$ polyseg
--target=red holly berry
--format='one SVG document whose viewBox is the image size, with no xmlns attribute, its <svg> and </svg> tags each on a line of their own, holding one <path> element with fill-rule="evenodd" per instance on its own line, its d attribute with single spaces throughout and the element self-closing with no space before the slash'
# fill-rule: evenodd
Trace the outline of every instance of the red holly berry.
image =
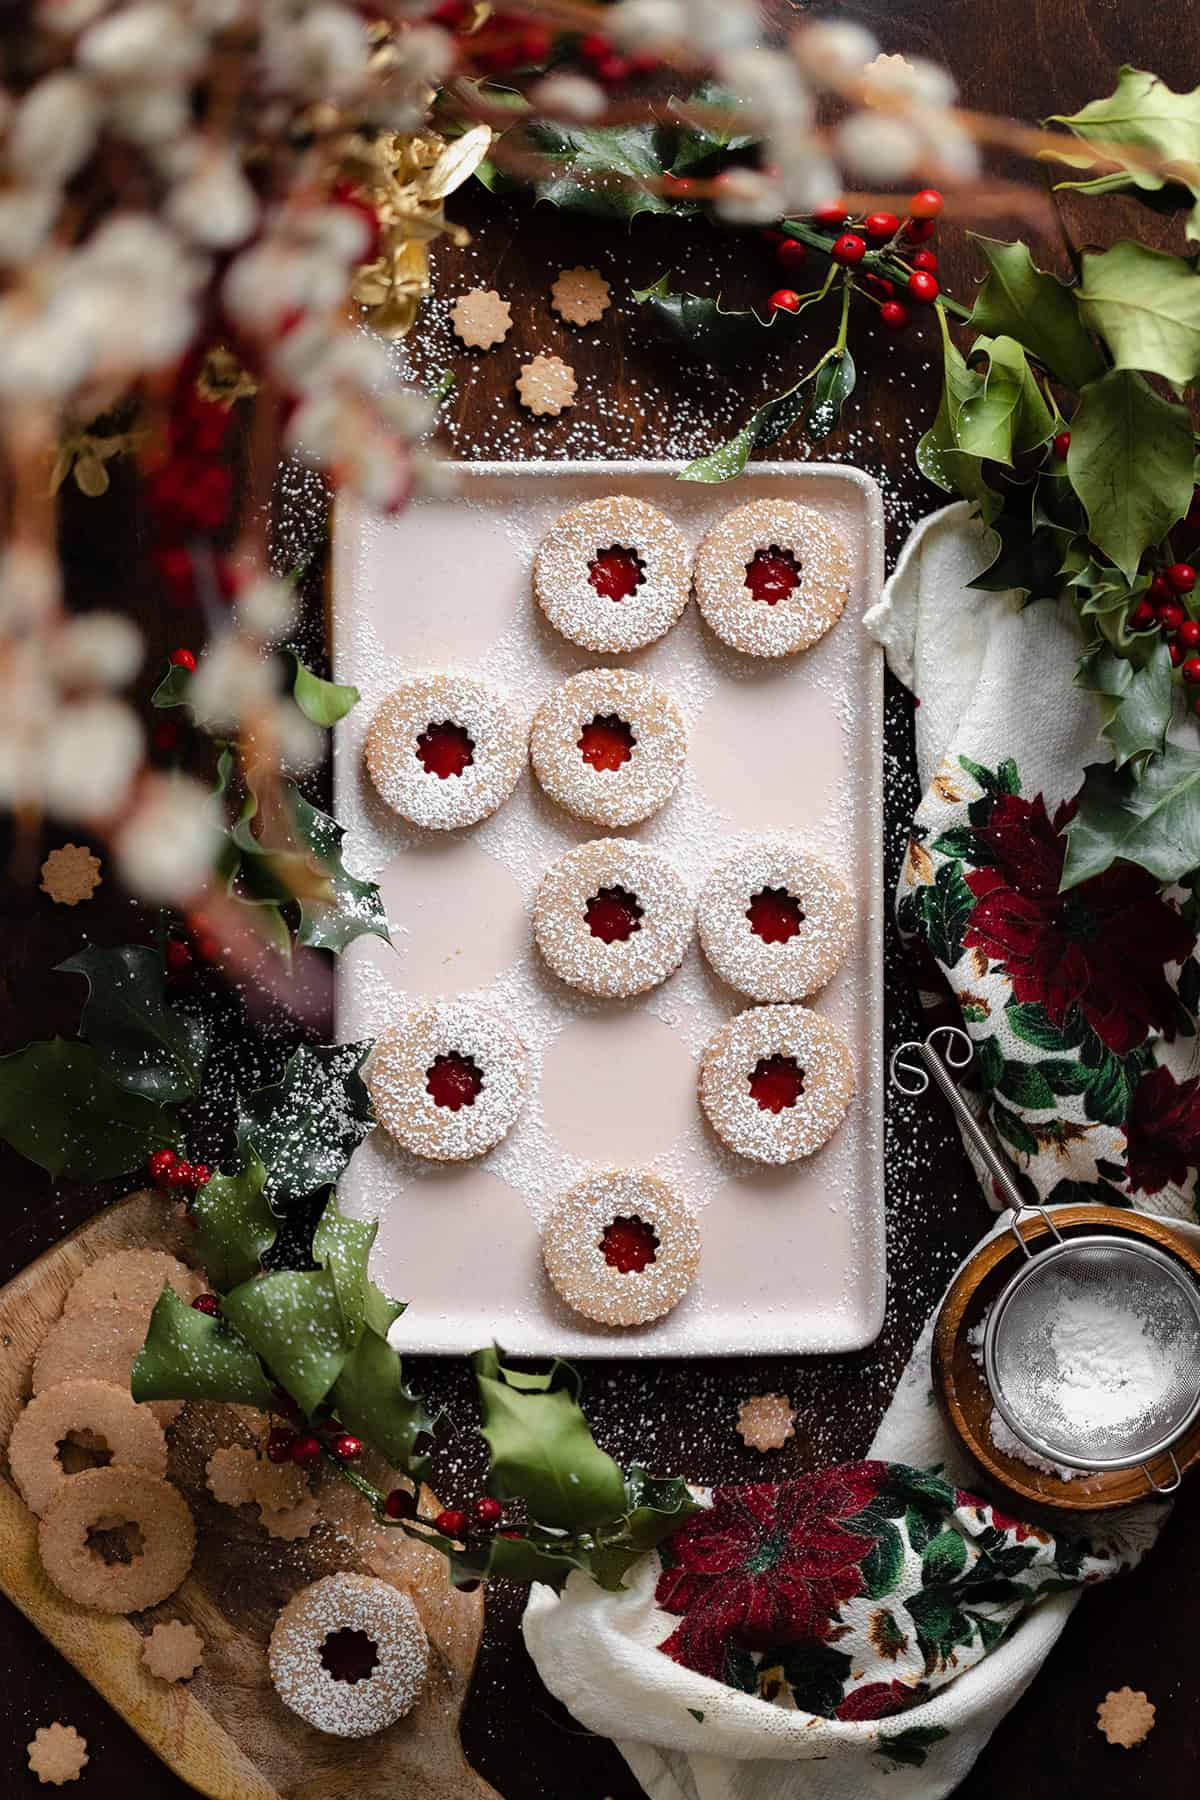
<svg viewBox="0 0 1200 1800">
<path fill-rule="evenodd" d="M 668 173 L 663 176 L 662 183 L 664 191 L 670 196 L 681 198 L 687 198 L 695 193 L 695 183 L 693 179 Z"/>
<path fill-rule="evenodd" d="M 936 272 L 938 265 L 938 257 L 934 252 L 926 250 L 919 250 L 911 254 L 910 260 L 912 268 L 930 273 Z"/>
<path fill-rule="evenodd" d="M 643 76 L 656 72 L 660 66 L 661 59 L 654 51 L 648 50 L 631 53 L 629 60 L 633 74 Z"/>
<path fill-rule="evenodd" d="M 584 59 L 592 62 L 602 59 L 611 52 L 611 41 L 602 33 L 588 33 L 581 37 L 578 48 L 581 55 Z"/>
<path fill-rule="evenodd" d="M 944 206 L 943 195 L 937 190 L 931 188 L 920 191 L 911 198 L 908 209 L 910 217 L 915 220 L 931 221 L 942 213 Z"/>
<path fill-rule="evenodd" d="M 166 945 L 164 955 L 167 973 L 172 977 L 181 978 L 190 973 L 193 967 L 193 957 L 189 946 L 182 939 L 170 938 Z"/>
<path fill-rule="evenodd" d="M 541 25 L 529 25 L 520 35 L 516 46 L 519 64 L 539 64 L 545 61 L 549 55 L 554 43 L 553 33 L 546 27 Z"/>
<path fill-rule="evenodd" d="M 170 652 L 169 661 L 174 666 L 181 667 L 190 672 L 194 672 L 196 665 L 196 658 L 193 652 L 185 647 L 178 647 Z"/>
<path fill-rule="evenodd" d="M 1185 648 L 1192 649 L 1200 647 L 1200 620 L 1186 618 L 1178 630 L 1178 637 L 1180 642 Z"/>
<path fill-rule="evenodd" d="M 475 1525 L 484 1529 L 494 1529 L 503 1517 L 504 1508 L 500 1501 L 490 1496 L 484 1495 L 476 1500 L 473 1508 Z"/>
<path fill-rule="evenodd" d="M 783 268 L 797 268 L 807 261 L 808 247 L 797 239 L 785 238 L 776 247 L 776 259 Z"/>
<path fill-rule="evenodd" d="M 844 203 L 838 200 L 826 204 L 814 210 L 811 216 L 815 223 L 828 227 L 839 227 L 845 222 L 847 215 Z"/>
<path fill-rule="evenodd" d="M 780 289 L 771 294 L 767 302 L 767 308 L 770 313 L 783 312 L 795 313 L 799 310 L 801 303 L 800 296 L 792 289 Z"/>
<path fill-rule="evenodd" d="M 1169 653 L 1172 666 L 1179 667 L 1184 659 L 1185 653 L 1182 646 L 1176 640 L 1172 640 L 1168 646 Z"/>
<path fill-rule="evenodd" d="M 286 1427 L 276 1426 L 269 1431 L 266 1447 L 267 1458 L 274 1464 L 282 1464 L 291 1460 L 291 1455 L 295 1437 L 295 1433 Z"/>
<path fill-rule="evenodd" d="M 220 1312 L 220 1305 L 218 1297 L 211 1293 L 201 1293 L 192 1302 L 192 1308 L 214 1318 Z"/>
<path fill-rule="evenodd" d="M 629 79 L 632 69 L 629 59 L 617 53 L 613 53 L 597 61 L 594 66 L 594 73 L 601 82 L 609 86 L 619 85 Z"/>
<path fill-rule="evenodd" d="M 341 1461 L 347 1462 L 355 1460 L 362 1454 L 363 1445 L 360 1439 L 349 1433 L 342 1432 L 335 1435 L 329 1442 L 329 1447 L 333 1455 Z"/>
<path fill-rule="evenodd" d="M 321 1446 L 319 1440 L 310 1433 L 295 1437 L 290 1448 L 290 1459 L 300 1467 L 310 1467 L 320 1460 Z"/>
<path fill-rule="evenodd" d="M 867 216 L 864 221 L 864 229 L 868 237 L 877 240 L 889 239 L 899 231 L 900 222 L 896 215 L 886 212 L 878 212 Z"/>
<path fill-rule="evenodd" d="M 170 1172 L 177 1162 L 176 1152 L 169 1148 L 162 1148 L 152 1153 L 147 1160 L 147 1172 L 151 1181 L 158 1187 L 165 1187 Z"/>
<path fill-rule="evenodd" d="M 189 1195 L 193 1189 L 193 1172 L 191 1163 L 179 1159 L 167 1172 L 164 1179 L 167 1191 Z"/>
<path fill-rule="evenodd" d="M 397 1487 L 388 1493 L 384 1502 L 384 1511 L 387 1517 L 398 1520 L 415 1518 L 417 1509 L 415 1496 L 408 1490 Z"/>
<path fill-rule="evenodd" d="M 1188 563 L 1177 562 L 1170 565 L 1163 571 L 1166 581 L 1173 593 L 1183 595 L 1190 593 L 1196 585 L 1197 577 L 1196 570 Z"/>
<path fill-rule="evenodd" d="M 854 266 L 861 262 L 867 248 L 865 240 L 855 233 L 847 232 L 840 235 L 831 246 L 830 255 L 835 262 L 845 266 Z"/>
<path fill-rule="evenodd" d="M 1145 630 L 1156 624 L 1156 615 L 1153 607 L 1145 598 L 1138 601 L 1132 609 L 1129 616 L 1129 625 L 1132 630 L 1137 631 Z"/>
<path fill-rule="evenodd" d="M 909 243 L 918 244 L 928 241 L 934 236 L 936 229 L 935 221 L 931 219 L 913 219 L 906 220 L 904 227 L 904 237 Z"/>
<path fill-rule="evenodd" d="M 899 333 L 909 325 L 911 316 L 908 308 L 900 301 L 890 300 L 883 304 L 880 310 L 880 319 L 887 330 Z"/>
<path fill-rule="evenodd" d="M 1066 460 L 1069 451 L 1071 442 L 1071 434 L 1069 430 L 1063 430 L 1056 434 L 1052 441 L 1052 451 L 1055 458 L 1059 460 Z"/>
<path fill-rule="evenodd" d="M 433 1521 L 434 1529 L 440 1534 L 449 1538 L 461 1540 L 467 1535 L 468 1521 L 466 1513 L 460 1509 L 444 1509 Z"/>
<path fill-rule="evenodd" d="M 211 1180 L 212 1171 L 209 1165 L 202 1163 L 190 1164 L 193 1191 L 198 1192 Z"/>
<path fill-rule="evenodd" d="M 173 721 L 160 721 L 153 729 L 151 736 L 152 748 L 162 754 L 168 754 L 177 747 L 179 738 L 179 726 Z"/>
<path fill-rule="evenodd" d="M 1200 656 L 1193 655 L 1185 658 L 1183 662 L 1181 671 L 1184 681 L 1190 684 L 1200 684 Z"/>
<path fill-rule="evenodd" d="M 893 297 L 895 290 L 895 283 L 889 278 L 880 276 L 869 271 L 860 278 L 863 285 L 873 293 L 885 299 Z"/>
<path fill-rule="evenodd" d="M 1176 602 L 1168 602 L 1158 608 L 1157 617 L 1161 627 L 1167 634 L 1172 634 L 1178 631 L 1183 624 L 1186 616 L 1182 607 Z"/>
<path fill-rule="evenodd" d="M 1151 605 L 1156 607 L 1170 600 L 1171 596 L 1171 591 L 1164 577 L 1160 574 L 1154 574 L 1147 591 L 1147 598 Z"/>
<path fill-rule="evenodd" d="M 924 304 L 932 303 L 940 292 L 939 284 L 935 276 L 927 272 L 919 270 L 910 275 L 907 285 L 910 295 L 916 300 Z"/>
</svg>

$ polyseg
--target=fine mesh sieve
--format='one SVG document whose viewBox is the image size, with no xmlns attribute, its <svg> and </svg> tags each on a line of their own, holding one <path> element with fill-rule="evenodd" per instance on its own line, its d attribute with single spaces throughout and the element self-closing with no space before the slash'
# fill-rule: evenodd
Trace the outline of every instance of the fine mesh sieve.
<svg viewBox="0 0 1200 1800">
<path fill-rule="evenodd" d="M 925 1041 L 903 1044 L 891 1057 L 892 1082 L 908 1095 L 924 1092 L 933 1077 L 1012 1212 L 1012 1232 L 1026 1260 L 993 1303 L 984 1328 L 983 1364 L 996 1409 L 1019 1440 L 1043 1457 L 1071 1468 L 1105 1471 L 1147 1464 L 1159 1455 L 1169 1456 L 1174 1478 L 1161 1484 L 1146 1467 L 1147 1480 L 1160 1492 L 1173 1492 L 1181 1476 L 1171 1449 L 1200 1413 L 1200 1291 L 1184 1267 L 1165 1251 L 1136 1237 L 1092 1234 L 1064 1239 L 1049 1212 L 1024 1200 L 1008 1167 L 983 1133 L 948 1071 L 966 1069 L 974 1054 L 969 1036 L 956 1026 L 933 1030 Z M 1033 1251 L 1018 1226 L 1026 1214 L 1039 1215 L 1052 1237 L 1047 1249 Z"/>
</svg>

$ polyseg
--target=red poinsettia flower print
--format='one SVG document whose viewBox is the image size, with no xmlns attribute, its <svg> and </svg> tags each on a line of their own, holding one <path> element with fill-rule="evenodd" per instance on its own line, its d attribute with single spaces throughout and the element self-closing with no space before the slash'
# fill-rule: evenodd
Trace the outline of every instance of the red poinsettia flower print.
<svg viewBox="0 0 1200 1800">
<path fill-rule="evenodd" d="M 990 865 L 967 871 L 965 879 L 976 901 L 963 941 L 965 948 L 981 948 L 1007 971 L 1018 1003 L 1039 1002 L 1056 1026 L 1076 1004 L 1101 1041 L 1118 1056 L 1129 1053 L 1154 1029 L 1175 1036 L 1175 1001 L 1163 967 L 1188 957 L 1194 936 L 1176 909 L 1163 900 L 1152 875 L 1122 862 L 1061 895 L 1059 891 L 1066 845 L 1060 833 L 1074 806 L 1060 808 L 1052 824 L 1040 794 L 1032 801 L 1008 793 L 997 798 L 988 822 L 976 835 L 991 857 Z"/>
<path fill-rule="evenodd" d="M 924 1683 L 910 1685 L 898 1680 L 887 1682 L 868 1683 L 852 1689 L 837 1707 L 834 1716 L 840 1720 L 857 1721 L 870 1721 L 908 1709 L 928 1696 L 928 1686 Z"/>
<path fill-rule="evenodd" d="M 757 1649 L 804 1639 L 825 1639 L 842 1603 L 863 1591 L 862 1564 L 876 1538 L 848 1530 L 843 1522 L 863 1510 L 878 1492 L 886 1477 L 886 1465 L 867 1461 L 840 1466 L 777 1485 L 728 1486 L 714 1489 L 711 1507 L 690 1517 L 662 1547 L 665 1566 L 656 1588 L 657 1604 L 668 1612 L 684 1615 L 683 1622 L 659 1647 L 675 1660 L 714 1679 L 723 1679 L 728 1648 Z"/>
<path fill-rule="evenodd" d="M 1190 1171 L 1200 1163 L 1200 1076 L 1178 1083 L 1167 1066 L 1157 1066 L 1143 1075 L 1137 1086 L 1126 1127 L 1128 1180 L 1135 1191 L 1154 1194 L 1170 1183 L 1183 1187 Z"/>
</svg>

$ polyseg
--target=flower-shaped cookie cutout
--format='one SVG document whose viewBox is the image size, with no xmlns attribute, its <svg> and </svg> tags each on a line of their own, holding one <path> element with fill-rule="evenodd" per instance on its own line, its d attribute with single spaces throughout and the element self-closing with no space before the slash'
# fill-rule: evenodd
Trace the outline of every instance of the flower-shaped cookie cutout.
<svg viewBox="0 0 1200 1800">
<path fill-rule="evenodd" d="M 72 1727 L 56 1722 L 49 1726 L 39 1728 L 27 1748 L 29 1768 L 43 1784 L 60 1785 L 77 1780 L 88 1759 L 86 1740 Z"/>
<path fill-rule="evenodd" d="M 521 403 L 536 415 L 557 415 L 574 403 L 577 389 L 575 374 L 572 368 L 556 356 L 539 355 L 530 362 L 523 365 L 516 384 Z"/>
<path fill-rule="evenodd" d="M 459 297 L 452 306 L 450 315 L 454 332 L 468 348 L 489 349 L 503 341 L 512 327 L 511 306 L 494 290 L 477 289 Z"/>
<path fill-rule="evenodd" d="M 252 1497 L 251 1480 L 258 1467 L 258 1459 L 254 1450 L 241 1446 L 228 1446 L 217 1449 L 209 1459 L 206 1468 L 207 1485 L 214 1498 L 226 1505 L 240 1505 L 249 1502 Z"/>
<path fill-rule="evenodd" d="M 595 270 L 580 266 L 561 271 L 551 290 L 551 303 L 554 311 L 567 322 L 580 326 L 598 321 L 611 304 L 609 283 Z"/>
<path fill-rule="evenodd" d="M 1156 1709 L 1144 1692 L 1125 1687 L 1109 1692 L 1097 1710 L 1097 1725 L 1110 1744 L 1127 1748 L 1137 1746 L 1143 1742 L 1154 1725 Z"/>
<path fill-rule="evenodd" d="M 143 1661 L 152 1674 L 167 1682 L 176 1682 L 188 1679 L 195 1674 L 203 1659 L 204 1645 L 202 1637 L 194 1627 L 177 1620 L 156 1625 L 143 1644 Z"/>
<path fill-rule="evenodd" d="M 776 1393 L 751 1398 L 739 1407 L 737 1430 L 748 1446 L 763 1452 L 781 1448 L 788 1439 L 794 1436 L 795 1411 L 786 1396 Z"/>
<path fill-rule="evenodd" d="M 68 843 L 50 852 L 41 867 L 41 889 L 56 903 L 72 906 L 90 898 L 101 882 L 99 859 L 85 846 Z"/>
</svg>

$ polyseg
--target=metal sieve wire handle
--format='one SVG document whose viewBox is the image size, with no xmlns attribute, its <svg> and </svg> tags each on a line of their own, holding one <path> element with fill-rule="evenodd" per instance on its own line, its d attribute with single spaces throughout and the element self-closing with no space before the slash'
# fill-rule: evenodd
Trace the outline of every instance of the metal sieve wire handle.
<svg viewBox="0 0 1200 1800">
<path fill-rule="evenodd" d="M 891 1083 L 906 1095 L 917 1096 L 927 1091 L 931 1076 L 943 1093 L 957 1121 L 997 1185 L 1013 1216 L 1013 1234 L 1027 1259 L 1033 1254 L 1017 1227 L 1023 1214 L 1039 1215 L 1057 1241 L 1063 1239 L 1045 1210 L 1024 1200 L 1009 1167 L 985 1135 L 950 1072 L 968 1069 L 974 1054 L 971 1038 L 961 1027 L 946 1025 L 933 1029 L 924 1040 L 911 1040 L 896 1048 L 890 1060 Z M 944 1040 L 944 1049 L 939 1052 L 938 1040 Z"/>
</svg>

